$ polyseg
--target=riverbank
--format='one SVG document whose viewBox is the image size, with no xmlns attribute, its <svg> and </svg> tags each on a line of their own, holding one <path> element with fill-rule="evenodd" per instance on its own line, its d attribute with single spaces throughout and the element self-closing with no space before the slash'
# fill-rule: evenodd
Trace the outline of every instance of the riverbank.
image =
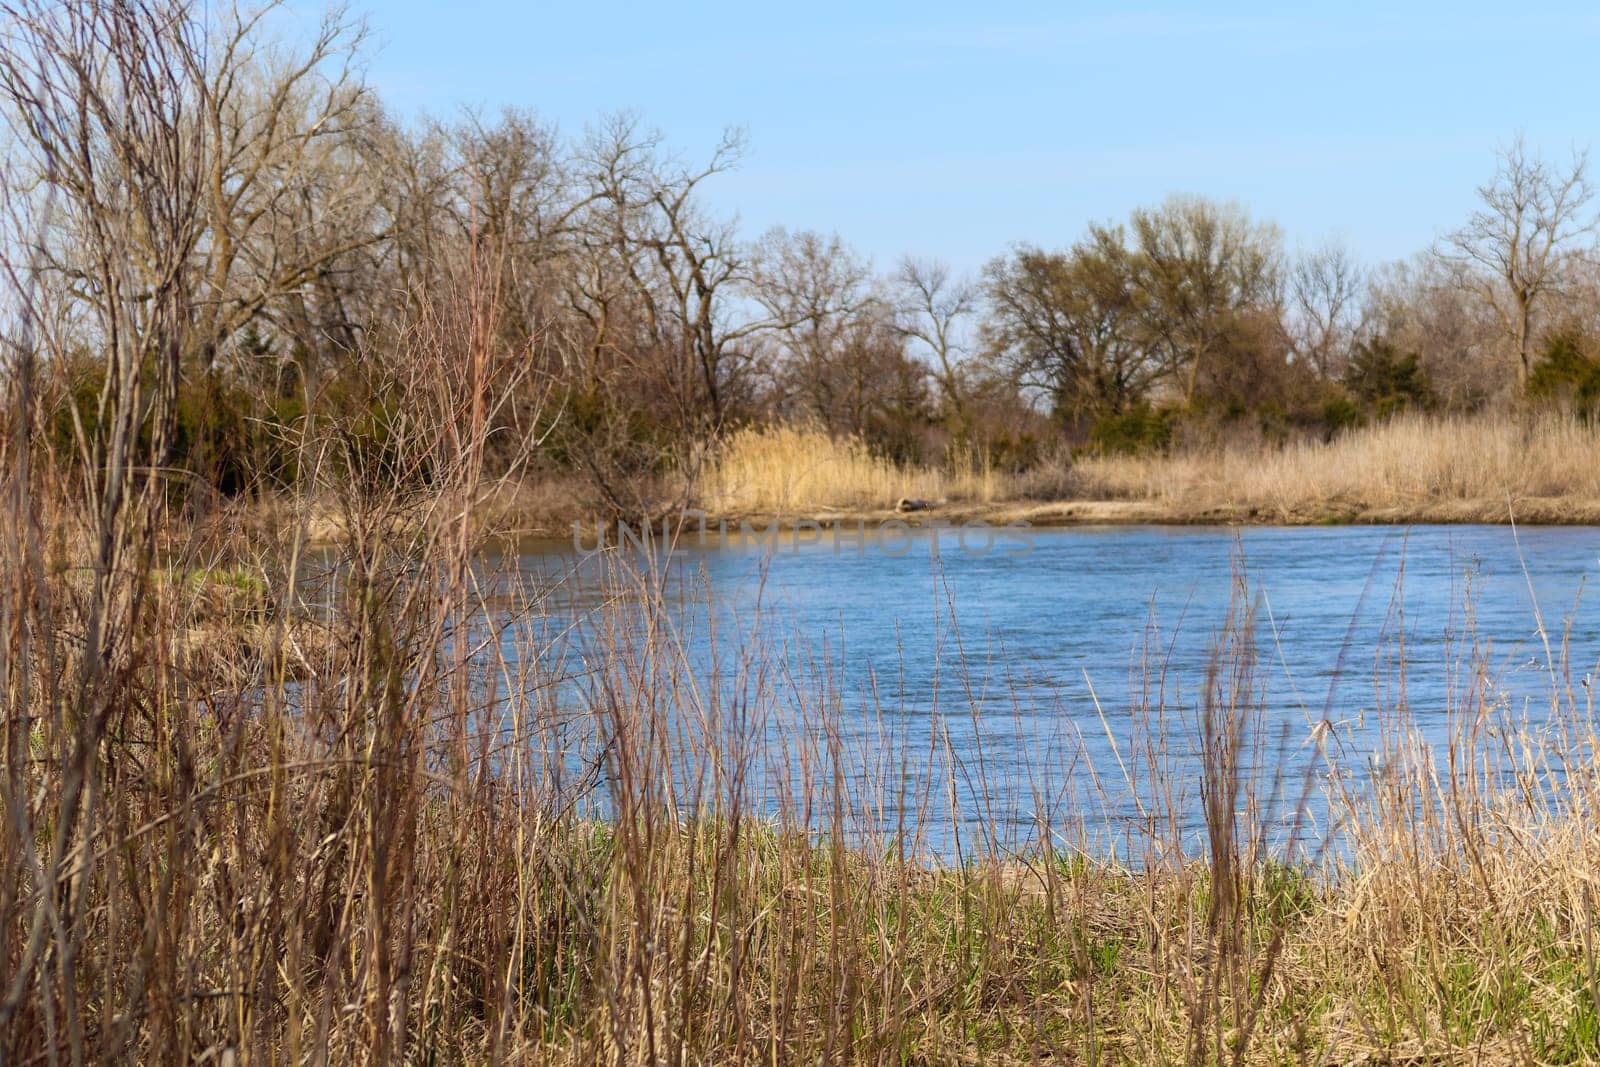
<svg viewBox="0 0 1600 1067">
<path fill-rule="evenodd" d="M 1019 523 L 1038 528 L 1113 525 L 1249 525 L 1274 526 L 1353 525 L 1600 525 L 1600 498 L 1537 497 L 1509 499 L 1457 499 L 1374 506 L 1354 504 L 1268 510 L 1255 506 L 1128 500 L 1005 501 L 935 505 L 910 512 L 893 508 L 812 512 L 808 514 L 746 513 L 692 515 L 683 528 L 695 532 L 703 521 L 707 529 L 736 532 L 745 527 L 761 533 L 775 526 L 784 530 L 837 527 L 851 533 L 864 526 L 869 531 L 900 522 L 913 530 L 979 524 L 1000 527 Z M 569 519 L 564 528 L 547 522 L 520 529 L 531 536 L 569 537 L 573 521 L 589 537 L 598 519 Z"/>
<path fill-rule="evenodd" d="M 697 536 L 701 528 L 735 535 L 741 531 L 835 529 L 852 535 L 863 529 L 869 532 L 902 523 L 911 530 L 981 524 L 997 528 L 1020 523 L 1034 528 L 1149 525 L 1256 526 L 1381 525 L 1547 525 L 1600 526 L 1600 497 L 1524 496 L 1492 498 L 1455 498 L 1376 503 L 1335 501 L 1274 506 L 1182 500 L 1072 499 L 1050 501 L 1014 500 L 944 502 L 909 511 L 891 507 L 837 509 L 821 508 L 802 513 L 761 511 L 691 512 L 681 518 L 684 534 Z M 607 522 L 590 513 L 519 508 L 515 492 L 488 502 L 479 512 L 482 526 L 498 535 L 553 540 L 571 540 L 575 527 L 587 544 L 599 523 L 614 533 L 614 520 Z M 313 540 L 325 541 L 339 537 L 340 525 L 331 513 L 323 512 L 309 524 Z M 638 520 L 621 520 L 636 529 Z M 658 529 L 661 516 L 651 516 Z"/>
<path fill-rule="evenodd" d="M 765 535 L 769 530 L 830 532 L 851 536 L 889 531 L 960 527 L 969 524 L 999 528 L 1019 524 L 1041 529 L 1086 526 L 1266 526 L 1459 525 L 1600 526 L 1600 497 L 1525 496 L 1492 498 L 1457 498 L 1375 503 L 1337 501 L 1270 506 L 1179 500 L 1013 500 L 944 502 L 910 511 L 889 507 L 841 509 L 821 508 L 802 513 L 753 511 L 705 512 L 695 509 L 679 515 L 679 537 Z M 539 492 L 540 505 L 529 507 L 520 491 L 508 488 L 485 499 L 474 513 L 480 535 L 499 540 L 512 539 L 593 544 L 597 528 L 605 527 L 607 541 L 617 537 L 618 523 L 638 533 L 640 519 L 604 519 L 595 514 L 548 504 L 549 493 Z M 243 518 L 254 524 L 267 521 L 301 528 L 310 546 L 334 545 L 349 535 L 339 509 L 325 504 L 302 507 L 298 519 L 278 504 L 253 509 Z M 672 514 L 650 516 L 653 528 L 672 527 Z"/>
<path fill-rule="evenodd" d="M 721 527 L 876 526 L 900 520 L 910 526 L 1025 523 L 1038 527 L 1081 525 L 1256 525 L 1469 524 L 1600 525 L 1600 428 L 1555 415 L 1524 419 L 1409 416 L 1321 441 L 1200 447 L 1139 456 L 1056 455 L 1018 472 L 968 464 L 948 470 L 894 464 L 859 442 L 794 427 L 769 427 L 734 433 L 707 458 L 694 481 L 666 480 L 653 491 L 632 493 L 639 511 L 622 519 L 636 525 L 647 515 L 654 525 L 681 514 L 690 527 Z M 533 472 L 478 493 L 472 509 L 477 528 L 493 536 L 569 539 L 576 523 L 590 532 L 603 515 L 609 525 L 618 518 L 578 475 Z M 227 511 L 229 521 L 294 523 L 316 544 L 344 536 L 348 500 L 303 498 L 270 499 Z M 439 503 L 423 493 L 392 520 L 417 521 Z"/>
<path fill-rule="evenodd" d="M 1038 527 L 1084 524 L 1188 524 L 1259 525 L 1496 523 L 1600 525 L 1600 428 L 1563 417 L 1407 417 L 1345 433 L 1333 440 L 1200 446 L 1141 456 L 1056 455 L 1021 471 L 1003 471 L 969 463 L 946 470 L 896 465 L 855 441 L 788 426 L 755 429 L 732 435 L 705 465 L 698 480 L 674 492 L 713 525 L 880 524 L 898 519 L 910 525 L 1025 522 Z M 483 500 L 479 515 L 488 527 L 527 535 L 569 537 L 574 521 L 591 528 L 596 515 L 578 482 L 536 478 L 503 488 Z M 916 501 L 914 511 L 896 508 L 902 500 Z M 651 513 L 656 520 L 676 509 L 664 507 Z"/>
</svg>

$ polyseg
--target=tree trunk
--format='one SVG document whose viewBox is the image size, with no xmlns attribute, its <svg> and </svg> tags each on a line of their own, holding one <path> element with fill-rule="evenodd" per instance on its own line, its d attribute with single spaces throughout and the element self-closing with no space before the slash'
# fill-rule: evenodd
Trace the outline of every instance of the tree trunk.
<svg viewBox="0 0 1600 1067">
<path fill-rule="evenodd" d="M 1517 387 L 1519 400 L 1526 395 L 1531 371 L 1530 333 L 1531 329 L 1531 306 L 1524 300 L 1519 308 L 1520 316 L 1520 325 L 1518 343 Z"/>
</svg>

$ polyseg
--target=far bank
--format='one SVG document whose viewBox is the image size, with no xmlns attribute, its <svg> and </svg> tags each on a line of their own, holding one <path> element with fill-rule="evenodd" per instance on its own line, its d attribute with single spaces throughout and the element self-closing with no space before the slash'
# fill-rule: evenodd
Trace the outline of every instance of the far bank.
<svg viewBox="0 0 1600 1067">
<path fill-rule="evenodd" d="M 642 494 L 631 514 L 594 506 L 581 485 L 529 477 L 485 498 L 480 513 L 486 524 L 500 530 L 565 537 L 577 521 L 591 529 L 598 516 L 655 523 L 687 513 L 688 525 L 879 525 L 899 520 L 910 526 L 1025 523 L 1041 527 L 1084 524 L 1200 524 L 1253 525 L 1513 523 L 1535 525 L 1600 525 L 1600 430 L 1574 418 L 1448 417 L 1411 416 L 1320 440 L 1200 448 L 1145 455 L 1059 455 L 1024 470 L 1002 470 L 977 462 L 944 469 L 896 465 L 855 441 L 788 426 L 734 434 L 716 449 L 694 478 L 651 500 Z"/>
<path fill-rule="evenodd" d="M 476 494 L 471 509 L 477 528 L 489 535 L 571 538 L 575 522 L 592 533 L 596 522 L 679 527 L 850 527 L 903 523 L 909 527 L 1027 524 L 1031 526 L 1166 524 L 1214 525 L 1463 524 L 1600 525 L 1600 430 L 1575 417 L 1408 417 L 1318 440 L 1202 447 L 1139 455 L 1059 454 L 1019 471 L 971 461 L 942 468 L 896 464 L 860 443 L 808 429 L 779 426 L 739 432 L 706 449 L 692 476 L 668 468 L 645 482 L 607 486 L 604 494 L 576 475 L 530 471 L 503 479 Z M 267 501 L 257 512 L 301 525 L 312 541 L 338 537 L 348 502 L 329 494 Z M 412 498 L 418 513 L 443 504 L 422 488 Z"/>
</svg>

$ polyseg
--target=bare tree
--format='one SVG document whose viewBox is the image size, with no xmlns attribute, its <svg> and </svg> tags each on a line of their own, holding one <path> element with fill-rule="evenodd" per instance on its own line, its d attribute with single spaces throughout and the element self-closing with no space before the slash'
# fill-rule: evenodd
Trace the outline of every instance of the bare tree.
<svg viewBox="0 0 1600 1067">
<path fill-rule="evenodd" d="M 61 5 L 30 1 L 3 8 L 11 27 L 0 51 L 0 94 L 19 164 L 40 186 L 57 192 L 63 221 L 41 253 L 73 303 L 84 332 L 73 340 L 90 343 L 106 357 L 103 384 L 93 412 L 75 412 L 89 498 L 98 512 L 107 538 L 127 500 L 141 437 L 154 442 L 153 463 L 165 465 L 173 439 L 179 364 L 192 336 L 197 279 L 190 266 L 203 244 L 204 176 L 193 163 L 211 147 L 206 128 L 187 120 L 197 102 L 195 75 L 205 53 L 204 28 L 182 2 Z M 50 338 L 62 351 L 73 341 Z"/>
<path fill-rule="evenodd" d="M 1410 260 L 1382 265 L 1371 273 L 1364 301 L 1368 310 L 1360 341 L 1370 343 L 1385 342 L 1400 352 L 1416 352 L 1420 364 L 1446 407 L 1473 408 L 1504 388 L 1504 365 L 1507 340 L 1497 318 L 1474 293 L 1464 264 L 1427 253 Z"/>
<path fill-rule="evenodd" d="M 569 268 L 565 271 L 567 304 L 573 327 L 566 374 L 572 403 L 568 454 L 577 459 L 609 509 L 636 514 L 647 505 L 624 487 L 636 476 L 659 470 L 672 453 L 682 460 L 744 407 L 753 387 L 753 350 L 759 336 L 772 328 L 767 318 L 747 316 L 738 302 L 752 280 L 751 267 L 731 223 L 711 217 L 699 201 L 703 183 L 734 165 L 742 149 L 742 135 L 730 130 L 704 166 L 688 167 L 663 153 L 659 135 L 642 132 L 633 118 L 622 114 L 590 132 L 573 165 L 578 201 L 571 227 Z"/>
<path fill-rule="evenodd" d="M 675 363 L 674 377 L 685 412 L 701 407 L 710 430 L 721 426 L 728 409 L 728 393 L 745 367 L 743 342 L 769 325 L 763 322 L 734 322 L 729 305 L 736 289 L 749 281 L 749 268 L 731 224 L 708 216 L 698 197 L 705 181 L 733 167 L 744 149 L 741 131 L 728 130 L 704 166 L 688 168 L 660 154 L 660 136 L 641 132 L 632 116 L 615 116 L 590 136 L 579 163 L 588 191 L 583 237 L 590 279 L 580 300 L 581 310 L 593 322 L 615 300 L 595 290 L 623 284 L 661 356 Z"/>
<path fill-rule="evenodd" d="M 396 229 L 396 243 L 403 251 L 412 294 L 419 294 L 443 280 L 431 277 L 441 265 L 461 256 L 460 248 L 498 249 L 499 255 L 483 259 L 501 272 L 494 289 L 502 311 L 496 318 L 500 345 L 530 357 L 551 350 L 550 339 L 561 333 L 567 270 L 573 269 L 572 242 L 574 216 L 585 206 L 561 152 L 556 133 L 527 111 L 511 109 L 490 122 L 471 112 L 452 125 L 432 128 L 411 167 L 424 202 L 411 206 L 404 191 L 394 194 L 396 211 L 415 213 Z M 547 378 L 556 368 L 542 367 L 538 377 Z"/>
<path fill-rule="evenodd" d="M 1360 303 L 1365 284 L 1364 272 L 1349 251 L 1341 244 L 1330 243 L 1299 256 L 1290 267 L 1287 283 L 1287 333 L 1295 356 L 1312 368 L 1325 380 L 1336 378 L 1341 374 L 1361 324 L 1363 310 Z"/>
<path fill-rule="evenodd" d="M 274 38 L 270 22 L 276 3 L 247 13 L 226 4 L 213 11 L 182 0 L 149 1 L 120 12 L 111 3 L 19 4 L 13 7 L 6 65 L 18 170 L 64 193 L 64 221 L 46 242 L 51 283 L 87 324 L 129 298 L 147 315 L 153 293 L 181 293 L 170 305 L 174 397 L 179 387 L 202 390 L 199 431 L 185 443 L 187 466 L 204 479 L 226 462 L 226 418 L 219 418 L 219 370 L 234 372 L 234 384 L 284 390 L 290 362 L 306 365 L 323 349 L 354 352 L 367 296 L 354 288 L 375 281 L 360 257 L 393 229 L 381 202 L 385 186 L 378 157 L 381 114 L 360 79 L 355 56 L 365 36 L 362 27 L 336 11 L 323 19 L 307 44 L 288 46 Z M 162 116 L 132 115 L 125 130 L 113 131 L 120 89 L 108 67 L 125 65 L 147 83 L 157 76 L 145 42 L 161 49 L 160 91 Z M 139 223 L 137 198 L 157 189 L 184 190 L 182 207 L 153 228 Z M 73 341 L 78 352 L 113 351 L 91 328 Z M 87 453 L 97 446 L 86 437 L 79 443 L 91 469 L 112 469 Z M 124 246 L 105 258 L 110 226 L 120 229 Z M 128 292 L 119 294 L 108 280 L 108 267 L 119 275 Z M 87 423 L 105 427 L 103 402 Z M 128 59 L 94 50 L 132 48 Z M 170 245 L 170 256 L 154 254 L 154 243 Z"/>
<path fill-rule="evenodd" d="M 899 459 L 920 458 L 920 431 L 927 424 L 927 369 L 907 354 L 904 337 L 888 305 L 878 300 L 867 303 L 845 321 L 830 375 L 812 385 L 822 413 L 830 429 L 860 437 Z"/>
<path fill-rule="evenodd" d="M 1596 220 L 1588 208 L 1594 192 L 1587 174 L 1587 153 L 1575 152 L 1566 167 L 1556 168 L 1530 152 L 1521 136 L 1500 152 L 1496 174 L 1477 191 L 1482 204 L 1463 227 L 1446 238 L 1445 256 L 1473 269 L 1467 277 L 1500 322 L 1515 354 L 1516 385 L 1523 390 L 1530 374 L 1538 315 L 1549 295 L 1561 290 L 1569 273 L 1570 260 L 1579 241 L 1594 231 Z"/>
<path fill-rule="evenodd" d="M 193 71 L 199 98 L 198 121 L 206 127 L 212 151 L 195 163 L 204 170 L 206 236 L 196 268 L 200 293 L 195 308 L 195 355 L 201 367 L 210 367 L 230 338 L 260 317 L 269 318 L 311 352 L 328 345 L 352 352 L 360 326 L 342 282 L 352 255 L 391 236 L 393 218 L 383 210 L 382 120 L 378 104 L 362 81 L 356 59 L 367 35 L 364 25 L 336 9 L 324 17 L 304 48 L 287 47 L 273 39 L 268 22 L 281 1 L 247 12 L 224 6 L 210 35 L 207 64 Z"/>
<path fill-rule="evenodd" d="M 871 272 L 867 263 L 845 246 L 838 236 L 806 231 L 794 233 L 778 228 L 765 233 L 754 250 L 749 290 L 772 324 L 771 338 L 776 344 L 774 373 L 780 406 L 797 400 L 804 412 L 836 430 L 848 421 L 844 399 L 857 368 L 847 365 L 852 357 L 865 350 L 858 341 L 871 333 L 862 329 L 863 320 L 882 321 L 880 299 L 873 289 Z"/>
<path fill-rule="evenodd" d="M 970 353 L 967 342 L 968 324 L 978 309 L 979 289 L 967 279 L 955 277 L 946 264 L 935 260 L 920 260 L 908 257 L 901 261 L 894 278 L 899 327 L 906 337 L 917 342 L 931 361 L 933 377 L 939 389 L 942 404 L 959 429 L 966 428 L 971 417 L 968 408 L 966 375 Z"/>
</svg>

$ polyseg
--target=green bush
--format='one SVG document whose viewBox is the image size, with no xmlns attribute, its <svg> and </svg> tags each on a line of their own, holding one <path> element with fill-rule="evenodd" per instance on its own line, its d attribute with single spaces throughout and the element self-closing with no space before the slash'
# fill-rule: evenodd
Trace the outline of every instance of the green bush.
<svg viewBox="0 0 1600 1067">
<path fill-rule="evenodd" d="M 1344 384 L 1351 396 L 1364 409 L 1381 419 L 1405 410 L 1428 410 L 1434 403 L 1432 387 L 1415 353 L 1401 351 L 1388 341 L 1380 338 L 1357 345 L 1344 379 Z"/>
<path fill-rule="evenodd" d="M 1327 438 L 1331 439 L 1335 435 L 1345 430 L 1358 428 L 1366 423 L 1366 415 L 1359 403 L 1343 390 L 1333 386 L 1324 397 L 1321 410 L 1321 421 Z"/>
<path fill-rule="evenodd" d="M 1102 453 L 1132 454 L 1165 449 L 1171 442 L 1174 417 L 1171 411 L 1153 409 L 1150 405 L 1142 403 L 1119 414 L 1102 416 L 1092 425 L 1089 436 L 1091 448 Z"/>
<path fill-rule="evenodd" d="M 215 371 L 202 373 L 179 387 L 176 464 L 196 475 L 222 495 L 230 497 L 292 483 L 298 476 L 298 457 L 293 440 L 305 413 L 301 397 L 256 396 L 251 390 Z"/>
<path fill-rule="evenodd" d="M 1542 358 L 1530 375 L 1526 391 L 1531 399 L 1556 404 L 1584 415 L 1590 415 L 1600 408 L 1600 361 L 1586 354 L 1578 338 L 1566 333 L 1549 339 Z"/>
<path fill-rule="evenodd" d="M 293 482 L 298 476 L 294 437 L 306 413 L 300 396 L 259 395 L 245 384 L 217 371 L 201 371 L 186 377 L 179 384 L 172 465 L 227 497 Z M 73 414 L 91 443 L 99 433 L 98 405 L 106 374 L 105 363 L 85 355 L 69 367 L 49 398 L 48 445 L 56 455 L 73 462 L 81 461 Z M 139 445 L 149 447 L 149 429 L 145 426 Z"/>
</svg>

